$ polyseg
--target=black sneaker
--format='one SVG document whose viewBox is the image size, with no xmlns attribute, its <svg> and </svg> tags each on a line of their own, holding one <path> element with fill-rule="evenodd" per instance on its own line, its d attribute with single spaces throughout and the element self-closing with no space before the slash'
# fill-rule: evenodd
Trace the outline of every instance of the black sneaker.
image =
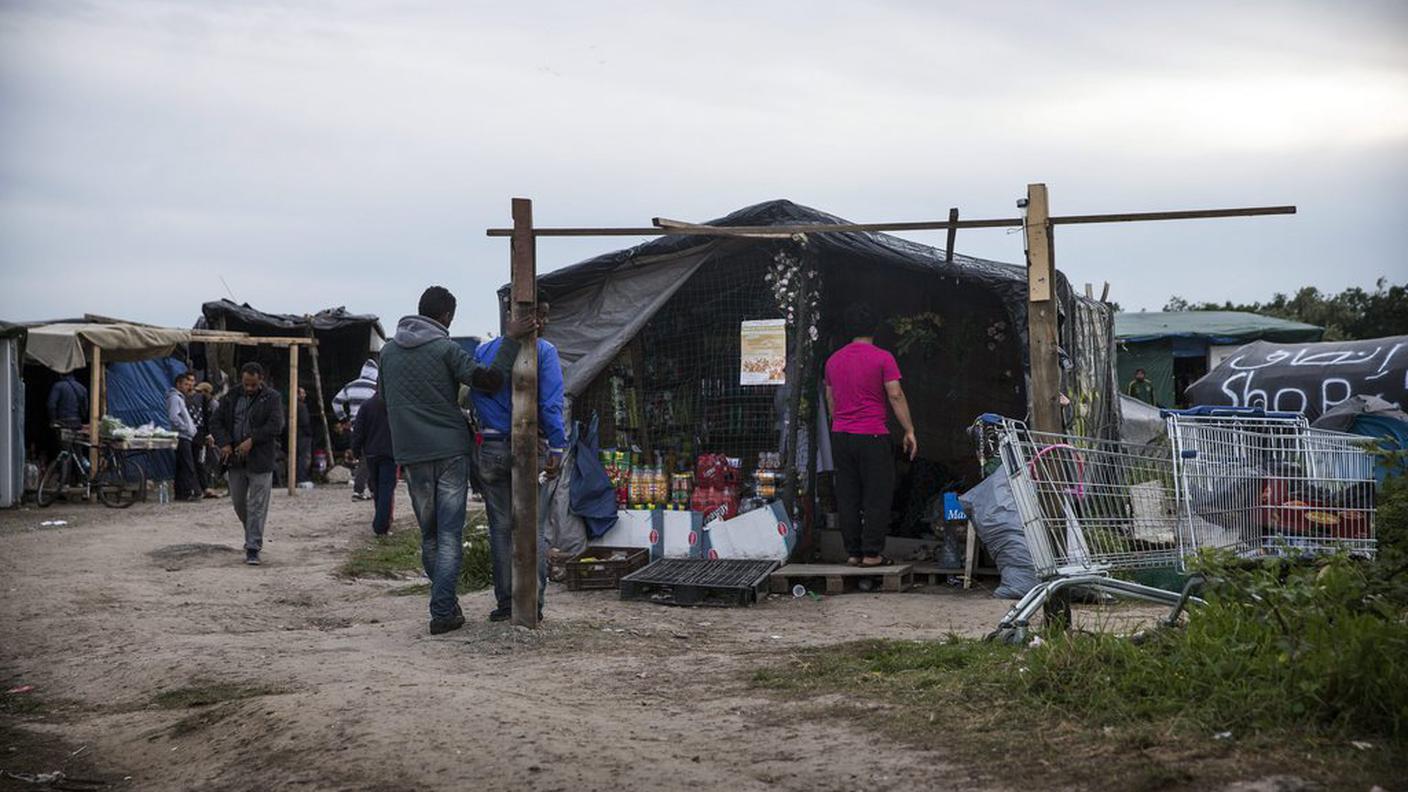
<svg viewBox="0 0 1408 792">
<path fill-rule="evenodd" d="M 453 631 L 462 627 L 465 623 L 465 619 L 461 612 L 445 619 L 434 619 L 430 621 L 429 628 L 430 635 L 437 635 Z"/>
<path fill-rule="evenodd" d="M 246 553 L 245 562 L 247 565 L 256 566 L 261 564 L 259 551 L 255 550 L 247 550 Z"/>
<path fill-rule="evenodd" d="M 490 622 L 500 622 L 509 620 L 512 615 L 512 611 L 511 607 L 501 607 L 491 611 L 488 618 Z"/>
</svg>

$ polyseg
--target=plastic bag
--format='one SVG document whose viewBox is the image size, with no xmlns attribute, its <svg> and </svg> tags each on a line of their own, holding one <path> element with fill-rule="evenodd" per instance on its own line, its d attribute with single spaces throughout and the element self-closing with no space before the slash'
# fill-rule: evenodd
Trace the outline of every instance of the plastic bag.
<svg viewBox="0 0 1408 792">
<path fill-rule="evenodd" d="M 1000 571 L 1001 583 L 993 594 L 997 598 L 1019 599 L 1027 594 L 1038 582 L 1006 471 L 1000 466 L 980 484 L 958 497 L 968 514 L 977 535 L 994 559 Z"/>
</svg>

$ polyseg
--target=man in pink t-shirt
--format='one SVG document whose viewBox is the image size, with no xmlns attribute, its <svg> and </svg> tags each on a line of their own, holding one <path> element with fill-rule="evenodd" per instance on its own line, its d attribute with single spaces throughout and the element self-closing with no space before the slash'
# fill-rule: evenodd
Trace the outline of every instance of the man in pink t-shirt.
<svg viewBox="0 0 1408 792">
<path fill-rule="evenodd" d="M 911 461 L 917 455 L 917 443 L 897 364 L 892 354 L 875 346 L 874 339 L 879 323 L 873 310 L 865 304 L 850 305 L 843 317 L 846 331 L 854 340 L 830 356 L 825 367 L 826 398 L 832 421 L 835 488 L 840 528 L 848 556 L 848 565 L 881 566 L 892 563 L 883 553 L 889 526 L 895 475 L 893 450 L 887 420 L 890 407 L 904 432 L 903 451 Z"/>
</svg>

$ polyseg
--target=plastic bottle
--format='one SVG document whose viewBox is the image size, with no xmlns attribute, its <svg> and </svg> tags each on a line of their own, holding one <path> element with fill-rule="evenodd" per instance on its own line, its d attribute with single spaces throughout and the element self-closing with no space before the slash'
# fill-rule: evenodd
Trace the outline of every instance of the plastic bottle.
<svg viewBox="0 0 1408 792">
<path fill-rule="evenodd" d="M 163 505 L 170 503 L 170 483 L 164 480 L 159 482 L 158 487 L 158 502 Z"/>
</svg>

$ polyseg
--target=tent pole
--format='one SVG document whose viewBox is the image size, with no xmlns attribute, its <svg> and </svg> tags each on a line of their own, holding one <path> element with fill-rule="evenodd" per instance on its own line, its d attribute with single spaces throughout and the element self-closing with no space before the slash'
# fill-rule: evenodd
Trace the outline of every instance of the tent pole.
<svg viewBox="0 0 1408 792">
<path fill-rule="evenodd" d="M 958 228 L 959 212 L 958 207 L 954 207 L 949 210 L 945 257 L 946 263 L 952 263 L 954 255 L 954 249 L 956 245 L 956 236 Z"/>
<path fill-rule="evenodd" d="M 535 628 L 539 627 L 538 610 L 538 518 L 539 462 L 538 439 L 538 375 L 537 332 L 532 332 L 524 340 L 513 369 L 511 443 L 512 466 L 511 485 L 513 554 L 512 621 L 514 625 Z M 532 318 L 536 310 L 536 266 L 531 199 L 516 198 L 510 203 L 514 227 L 511 242 L 511 314 L 514 319 Z"/>
<path fill-rule="evenodd" d="M 102 349 L 95 344 L 91 346 L 89 361 L 90 365 L 89 414 L 90 423 L 89 430 L 89 446 L 90 478 L 96 478 L 98 470 L 100 437 L 102 370 Z M 97 490 L 90 486 L 88 494 L 90 501 L 96 498 Z"/>
<path fill-rule="evenodd" d="M 796 520 L 796 497 L 799 485 L 799 478 L 797 446 L 800 434 L 801 418 L 801 403 L 804 380 L 807 342 L 807 328 L 809 324 L 810 279 L 808 274 L 812 266 L 812 255 L 804 237 L 800 242 L 799 279 L 796 300 L 793 310 L 795 321 L 794 329 L 795 345 L 793 351 L 795 363 L 793 367 L 795 381 L 791 382 L 791 390 L 789 394 L 787 422 L 788 431 L 786 456 L 783 467 L 787 478 L 784 487 L 784 502 L 789 516 Z"/>
<path fill-rule="evenodd" d="M 320 371 L 318 345 L 314 343 L 309 345 L 312 369 L 314 377 L 315 393 L 319 407 L 319 416 L 324 438 L 324 447 L 329 456 L 329 461 L 331 462 L 332 445 L 326 411 L 326 404 Z M 309 338 L 316 340 L 312 326 L 312 317 L 307 316 Z"/>
<path fill-rule="evenodd" d="M 297 416 L 297 388 L 299 361 L 299 346 L 292 344 L 289 348 L 289 381 L 287 401 L 288 407 L 288 435 L 286 440 L 287 476 L 288 494 L 292 497 L 296 492 L 297 451 L 296 444 L 298 423 Z"/>
<path fill-rule="evenodd" d="M 1058 308 L 1054 285 L 1054 266 L 1047 189 L 1044 184 L 1029 184 L 1025 224 L 1028 271 L 1028 300 L 1027 313 L 1029 348 L 1030 388 L 1028 398 L 1032 419 L 1032 428 L 1041 432 L 1058 433 L 1063 430 L 1059 400 L 1058 322 L 1057 315 Z"/>
</svg>

